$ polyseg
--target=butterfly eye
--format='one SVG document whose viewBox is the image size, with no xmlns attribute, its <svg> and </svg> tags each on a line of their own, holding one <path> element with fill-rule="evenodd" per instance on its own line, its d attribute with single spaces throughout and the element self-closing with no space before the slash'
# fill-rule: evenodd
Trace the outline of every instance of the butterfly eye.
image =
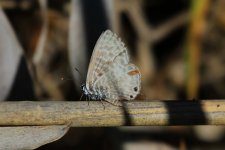
<svg viewBox="0 0 225 150">
<path fill-rule="evenodd" d="M 137 86 L 136 88 L 135 86 L 134 91 L 137 92 L 138 90 Z"/>
</svg>

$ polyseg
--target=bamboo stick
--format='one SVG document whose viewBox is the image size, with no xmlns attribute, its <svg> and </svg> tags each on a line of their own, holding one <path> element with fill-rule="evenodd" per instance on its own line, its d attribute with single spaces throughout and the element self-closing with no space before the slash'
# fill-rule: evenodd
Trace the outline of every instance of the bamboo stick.
<svg viewBox="0 0 225 150">
<path fill-rule="evenodd" d="M 36 102 L 32 101 L 10 102 L 0 102 L 0 125 L 3 126 L 37 125 L 58 125 L 71 123 L 71 126 L 76 127 L 84 127 L 119 126 L 135 126 L 168 125 L 225 125 L 225 100 L 203 100 L 201 101 L 135 101 L 125 102 L 123 107 L 115 106 L 103 101 L 92 101 L 88 102 L 84 101 L 71 102 L 59 101 L 42 101 Z"/>
</svg>

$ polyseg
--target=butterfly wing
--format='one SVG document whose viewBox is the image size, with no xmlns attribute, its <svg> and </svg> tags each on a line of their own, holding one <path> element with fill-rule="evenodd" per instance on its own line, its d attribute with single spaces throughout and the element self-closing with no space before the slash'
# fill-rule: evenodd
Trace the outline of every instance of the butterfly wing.
<svg viewBox="0 0 225 150">
<path fill-rule="evenodd" d="M 138 95 L 140 91 L 141 75 L 139 69 L 134 65 L 129 63 L 129 58 L 128 54 L 127 49 L 121 39 L 111 32 L 112 31 L 107 30 L 101 35 L 97 42 L 93 52 L 91 60 L 89 66 L 86 84 L 89 93 L 93 94 L 105 99 L 107 101 L 116 105 L 120 105 L 122 104 L 118 101 L 122 99 L 132 100 Z"/>
<path fill-rule="evenodd" d="M 94 90 L 93 86 L 96 81 L 106 72 L 107 72 L 110 67 L 109 67 L 116 59 L 118 57 L 117 61 L 118 60 L 122 64 L 128 64 L 129 60 L 127 50 L 120 38 L 118 38 L 116 34 L 113 34 L 110 30 L 106 30 L 106 31 L 102 33 L 97 42 L 94 49 L 91 59 L 88 69 L 88 72 L 86 82 L 87 89 L 91 92 Z"/>
<path fill-rule="evenodd" d="M 122 65 L 116 62 L 111 65 L 109 70 L 94 83 L 93 87 L 97 93 L 107 101 L 116 105 L 121 105 L 119 101 L 120 100 L 124 99 L 128 100 L 132 100 L 139 94 L 141 87 L 140 85 L 141 81 L 141 75 L 138 69 L 135 65 L 132 64 Z"/>
</svg>

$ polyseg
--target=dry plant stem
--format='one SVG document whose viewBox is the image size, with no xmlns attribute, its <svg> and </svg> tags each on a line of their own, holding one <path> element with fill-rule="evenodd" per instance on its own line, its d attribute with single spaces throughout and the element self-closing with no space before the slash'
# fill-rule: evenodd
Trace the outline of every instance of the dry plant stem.
<svg viewBox="0 0 225 150">
<path fill-rule="evenodd" d="M 85 101 L 79 102 L 66 102 L 52 101 L 34 102 L 30 101 L 14 102 L 0 102 L 0 125 L 3 126 L 37 125 L 58 125 L 71 123 L 71 126 L 76 127 L 83 127 L 94 126 L 98 127 L 103 126 L 122 126 L 127 125 L 136 126 L 159 125 L 195 125 L 199 124 L 206 125 L 225 125 L 225 100 L 204 100 L 202 101 L 138 101 L 126 102 L 124 108 L 112 105 L 106 102 L 102 102 L 105 107 L 105 110 L 100 101 L 90 101 L 89 104 Z"/>
<path fill-rule="evenodd" d="M 143 83 L 146 83 L 150 81 L 154 78 L 155 70 L 155 61 L 152 56 L 152 51 L 153 45 L 170 34 L 171 32 L 185 24 L 190 19 L 189 17 L 189 13 L 187 12 L 182 12 L 176 16 L 173 17 L 168 20 L 160 25 L 156 27 L 152 26 L 151 22 L 147 22 L 145 16 L 142 11 L 143 1 L 130 0 L 124 1 L 116 0 L 114 4 L 114 16 L 113 20 L 114 20 L 113 28 L 116 33 L 120 33 L 122 32 L 121 28 L 122 24 L 120 17 L 123 12 L 127 15 L 135 30 L 137 35 L 137 41 L 136 45 L 138 53 L 138 57 L 137 62 L 138 66 L 140 66 L 140 72 L 141 70 L 143 76 L 142 77 Z M 144 87 L 147 88 L 149 87 Z"/>
<path fill-rule="evenodd" d="M 187 42 L 188 58 L 188 66 L 187 85 L 187 91 L 188 99 L 193 99 L 198 97 L 198 93 L 200 82 L 200 78 L 199 73 L 201 50 L 202 50 L 201 41 L 203 37 L 204 30 L 206 23 L 206 17 L 208 9 L 210 5 L 210 1 L 208 0 L 205 1 L 202 0 L 198 1 L 193 1 L 192 7 L 192 11 L 191 22 L 189 30 Z"/>
</svg>

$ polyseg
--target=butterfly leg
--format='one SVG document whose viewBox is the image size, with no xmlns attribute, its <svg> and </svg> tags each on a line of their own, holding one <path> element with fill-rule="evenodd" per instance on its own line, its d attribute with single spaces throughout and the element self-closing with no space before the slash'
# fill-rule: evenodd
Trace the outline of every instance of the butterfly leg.
<svg viewBox="0 0 225 150">
<path fill-rule="evenodd" d="M 105 107 L 102 101 L 103 100 L 101 96 L 97 95 L 96 94 L 95 99 L 100 101 L 104 108 L 105 111 Z"/>
<path fill-rule="evenodd" d="M 123 105 L 121 101 L 119 100 L 114 100 L 106 99 L 104 100 L 110 103 L 115 106 L 118 106 L 122 107 Z"/>
<path fill-rule="evenodd" d="M 103 106 L 103 107 L 105 111 L 105 106 L 102 101 L 104 100 L 100 100 L 100 101 Z"/>
<path fill-rule="evenodd" d="M 105 105 L 103 103 L 103 99 L 100 99 L 101 104 L 103 105 L 105 111 Z"/>
<path fill-rule="evenodd" d="M 82 93 L 81 97 L 80 98 L 80 102 L 84 94 Z"/>
<path fill-rule="evenodd" d="M 89 107 L 90 96 L 88 94 L 86 97 L 86 101 L 88 101 L 88 105 Z"/>
</svg>

